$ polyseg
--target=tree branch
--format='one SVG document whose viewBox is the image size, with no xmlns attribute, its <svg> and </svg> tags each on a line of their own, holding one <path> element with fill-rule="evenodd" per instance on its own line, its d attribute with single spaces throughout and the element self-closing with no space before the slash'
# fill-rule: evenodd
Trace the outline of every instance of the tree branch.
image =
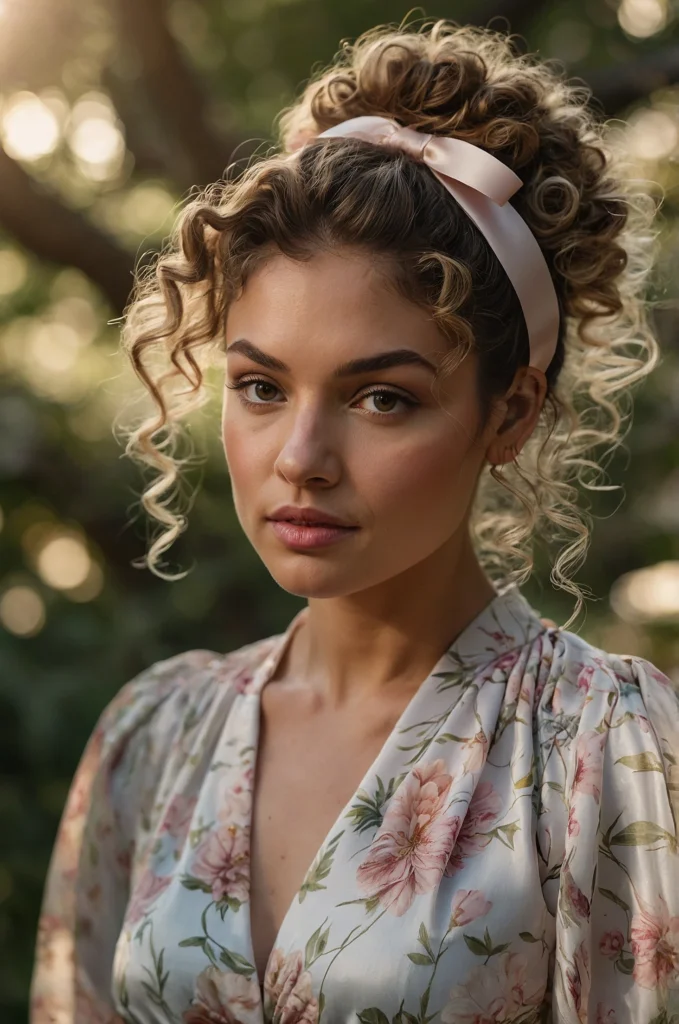
<svg viewBox="0 0 679 1024">
<path fill-rule="evenodd" d="M 58 197 L 46 190 L 0 147 L 0 224 L 22 245 L 41 259 L 79 269 L 101 288 L 117 314 L 123 310 L 132 287 L 133 256 L 76 211 L 64 205 Z"/>
<path fill-rule="evenodd" d="M 170 148 L 168 175 L 184 191 L 196 185 L 201 187 L 221 178 L 238 141 L 217 137 L 207 124 L 205 96 L 197 78 L 188 66 L 175 39 L 169 29 L 165 18 L 166 0 L 115 0 L 122 45 L 133 49 L 140 59 L 142 84 Z"/>
<path fill-rule="evenodd" d="M 116 111 L 124 126 L 126 148 L 133 156 L 135 173 L 145 176 L 165 177 L 168 173 L 168 147 L 160 135 L 154 112 L 148 109 L 148 103 L 142 101 L 138 84 L 130 83 L 122 78 L 111 65 L 102 70 L 101 81 L 103 87 L 110 97 Z"/>
</svg>

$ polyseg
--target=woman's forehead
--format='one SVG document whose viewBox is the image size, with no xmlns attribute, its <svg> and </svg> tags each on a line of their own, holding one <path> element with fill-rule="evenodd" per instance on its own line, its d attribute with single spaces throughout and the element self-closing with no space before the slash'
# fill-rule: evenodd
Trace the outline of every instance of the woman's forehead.
<svg viewBox="0 0 679 1024">
<path fill-rule="evenodd" d="M 303 262 L 277 255 L 255 271 L 238 298 L 229 308 L 225 330 L 227 347 L 242 337 L 257 347 L 287 363 L 301 353 L 319 358 L 325 355 L 334 364 L 397 349 L 407 349 L 436 365 L 450 347 L 428 311 L 396 293 L 366 257 L 356 253 L 351 258 L 323 252 Z"/>
</svg>

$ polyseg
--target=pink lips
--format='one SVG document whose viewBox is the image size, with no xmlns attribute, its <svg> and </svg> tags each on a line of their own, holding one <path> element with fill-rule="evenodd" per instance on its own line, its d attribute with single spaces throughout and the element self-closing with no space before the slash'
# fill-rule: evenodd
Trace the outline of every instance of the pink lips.
<svg viewBox="0 0 679 1024">
<path fill-rule="evenodd" d="M 284 520 L 269 520 L 275 535 L 287 546 L 295 550 L 306 550 L 329 545 L 349 536 L 356 531 L 357 527 L 343 527 L 327 525 L 300 525 Z"/>
</svg>

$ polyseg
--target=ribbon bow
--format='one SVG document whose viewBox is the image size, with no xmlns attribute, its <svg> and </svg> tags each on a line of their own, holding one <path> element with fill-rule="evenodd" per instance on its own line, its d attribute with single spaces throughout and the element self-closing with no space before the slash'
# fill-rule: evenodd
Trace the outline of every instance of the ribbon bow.
<svg viewBox="0 0 679 1024">
<path fill-rule="evenodd" d="M 461 139 L 423 133 L 384 117 L 368 115 L 348 119 L 320 133 L 317 137 L 355 137 L 371 143 L 402 151 L 431 170 L 480 230 L 497 256 L 518 296 L 526 322 L 530 347 L 530 365 L 546 371 L 556 349 L 559 326 L 559 308 L 555 289 L 545 258 L 535 237 L 525 221 L 508 201 L 524 183 L 518 175 L 490 153 Z"/>
</svg>

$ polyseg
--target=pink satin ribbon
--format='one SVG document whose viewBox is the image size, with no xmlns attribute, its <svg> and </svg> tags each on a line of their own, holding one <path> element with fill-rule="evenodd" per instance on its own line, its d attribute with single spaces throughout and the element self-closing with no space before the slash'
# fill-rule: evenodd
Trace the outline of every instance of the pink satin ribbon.
<svg viewBox="0 0 679 1024">
<path fill-rule="evenodd" d="M 359 116 L 340 123 L 320 133 L 318 137 L 350 136 L 401 150 L 428 166 L 483 234 L 504 268 L 518 296 L 526 322 L 530 347 L 530 365 L 545 371 L 549 365 L 556 349 L 559 326 L 559 311 L 556 293 L 548 267 L 537 240 L 524 220 L 507 200 L 523 185 L 521 178 L 491 154 L 464 140 L 423 133 L 380 116 Z"/>
</svg>

